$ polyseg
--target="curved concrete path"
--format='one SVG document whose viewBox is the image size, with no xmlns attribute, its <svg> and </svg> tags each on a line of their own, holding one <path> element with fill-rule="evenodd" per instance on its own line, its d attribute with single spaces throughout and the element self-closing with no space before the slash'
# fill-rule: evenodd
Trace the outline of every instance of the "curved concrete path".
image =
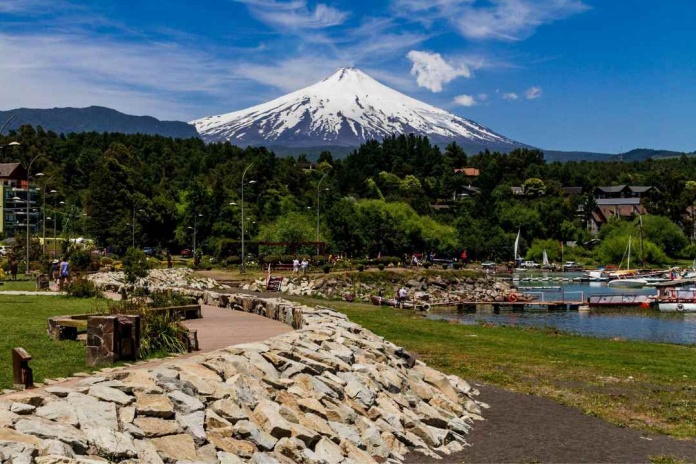
<svg viewBox="0 0 696 464">
<path fill-rule="evenodd" d="M 142 362 L 129 366 L 103 367 L 108 371 L 142 369 L 152 368 L 166 361 L 182 360 L 196 355 L 239 344 L 261 342 L 271 337 L 292 331 L 293 328 L 282 323 L 256 314 L 206 305 L 202 305 L 201 309 L 203 318 L 188 320 L 182 322 L 188 329 L 197 329 L 197 334 L 200 350 L 178 356 Z M 58 386 L 69 387 L 78 383 L 81 377 L 72 377 L 62 381 L 43 386 L 31 391 L 40 391 L 49 386 Z M 0 399 L 8 399 L 14 395 L 22 395 L 21 391 L 4 395 L 0 394 Z M 96 371 L 90 375 L 98 376 L 100 371 Z"/>
<path fill-rule="evenodd" d="M 183 321 L 183 325 L 190 329 L 197 329 L 197 333 L 200 350 L 194 353 L 200 353 L 224 348 L 232 345 L 262 341 L 274 336 L 294 330 L 281 322 L 273 320 L 251 313 L 203 305 L 202 310 L 203 318 Z"/>
</svg>

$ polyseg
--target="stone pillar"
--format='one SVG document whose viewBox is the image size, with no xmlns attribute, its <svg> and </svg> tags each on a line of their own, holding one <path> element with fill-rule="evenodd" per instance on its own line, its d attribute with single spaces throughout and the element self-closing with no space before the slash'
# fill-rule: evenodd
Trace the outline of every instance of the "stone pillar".
<svg viewBox="0 0 696 464">
<path fill-rule="evenodd" d="M 111 364 L 120 360 L 136 360 L 139 348 L 140 338 L 140 316 L 122 315 L 120 316 L 93 316 L 88 319 L 86 353 L 86 364 L 91 367 L 100 365 Z"/>
</svg>

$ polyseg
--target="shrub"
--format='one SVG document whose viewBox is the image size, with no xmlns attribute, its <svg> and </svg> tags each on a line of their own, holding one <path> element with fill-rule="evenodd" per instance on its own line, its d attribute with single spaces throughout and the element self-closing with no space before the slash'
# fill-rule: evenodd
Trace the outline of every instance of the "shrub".
<svg viewBox="0 0 696 464">
<path fill-rule="evenodd" d="M 263 257 L 262 261 L 267 264 L 274 264 L 282 261 L 282 257 L 279 255 L 267 255 Z"/>
<path fill-rule="evenodd" d="M 230 256 L 222 261 L 221 264 L 222 266 L 227 268 L 234 267 L 238 266 L 241 262 L 240 258 L 236 256 Z"/>
<path fill-rule="evenodd" d="M 329 265 L 324 265 L 323 267 L 323 271 L 326 275 L 327 274 L 330 272 L 331 268 L 331 266 Z"/>
<path fill-rule="evenodd" d="M 327 263 L 328 259 L 328 257 L 324 255 L 316 255 L 311 258 L 311 260 L 312 264 L 316 266 L 322 265 Z"/>
<path fill-rule="evenodd" d="M 383 271 L 385 268 L 385 264 L 383 263 L 379 263 L 378 265 L 378 269 L 381 271 Z"/>
<path fill-rule="evenodd" d="M 357 270 L 360 272 L 363 272 L 365 268 L 365 265 L 364 264 L 360 264 L 357 266 Z"/>
<path fill-rule="evenodd" d="M 462 263 L 456 262 L 453 264 L 453 268 L 456 270 L 458 270 L 462 269 Z"/>
<path fill-rule="evenodd" d="M 140 278 L 147 277 L 149 269 L 145 253 L 141 250 L 130 247 L 127 251 L 123 259 L 123 269 L 127 282 L 134 283 Z"/>
<path fill-rule="evenodd" d="M 181 306 L 193 304 L 193 298 L 168 290 L 157 290 L 150 293 L 149 298 L 150 296 L 152 308 L 153 307 L 159 308 L 173 306 Z"/>
<path fill-rule="evenodd" d="M 114 261 L 112 258 L 108 257 L 105 256 L 100 259 L 100 264 L 103 266 L 109 266 L 113 265 Z"/>
<path fill-rule="evenodd" d="M 91 261 L 91 254 L 84 250 L 76 250 L 72 252 L 69 258 L 69 262 L 71 266 L 72 270 L 85 270 L 89 269 Z"/>
<path fill-rule="evenodd" d="M 77 278 L 64 284 L 63 289 L 69 297 L 86 298 L 101 297 L 101 292 L 92 281 L 82 278 Z"/>
<path fill-rule="evenodd" d="M 422 266 L 423 268 L 428 269 L 431 267 L 431 263 L 428 261 L 427 261 L 422 264 Z"/>
</svg>

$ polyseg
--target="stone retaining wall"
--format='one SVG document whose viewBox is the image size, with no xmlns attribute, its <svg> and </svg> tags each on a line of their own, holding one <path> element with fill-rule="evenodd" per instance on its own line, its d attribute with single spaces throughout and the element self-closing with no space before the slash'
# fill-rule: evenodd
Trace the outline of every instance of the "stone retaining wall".
<svg viewBox="0 0 696 464">
<path fill-rule="evenodd" d="M 0 400 L 0 461 L 14 463 L 91 463 L 102 462 L 155 463 L 344 463 L 401 462 L 407 452 L 451 454 L 466 445 L 465 435 L 486 406 L 475 399 L 478 392 L 460 378 L 441 373 L 414 359 L 400 348 L 329 309 L 304 307 L 282 299 L 262 299 L 251 296 L 186 291 L 206 304 L 257 313 L 287 323 L 297 330 L 259 343 L 239 345 L 193 357 L 172 360 L 150 369 L 129 368 L 83 379 L 73 388 L 54 386 Z"/>
</svg>

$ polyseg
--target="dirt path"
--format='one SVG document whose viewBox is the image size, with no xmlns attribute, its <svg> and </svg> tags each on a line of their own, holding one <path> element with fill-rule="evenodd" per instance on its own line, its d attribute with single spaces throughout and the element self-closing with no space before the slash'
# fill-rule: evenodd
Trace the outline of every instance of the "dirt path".
<svg viewBox="0 0 696 464">
<path fill-rule="evenodd" d="M 406 462 L 410 464 L 421 463 L 579 463 L 649 463 L 651 456 L 670 456 L 690 462 L 696 462 L 696 440 L 683 441 L 660 435 L 647 435 L 635 430 L 615 426 L 595 417 L 584 415 L 577 410 L 543 398 L 512 392 L 489 386 L 478 386 L 481 392 L 480 399 L 490 405 L 490 409 L 483 411 L 485 421 L 475 423 L 468 437 L 471 447 L 456 455 L 446 456 L 441 460 L 428 459 L 416 454 L 408 454 Z"/>
</svg>

